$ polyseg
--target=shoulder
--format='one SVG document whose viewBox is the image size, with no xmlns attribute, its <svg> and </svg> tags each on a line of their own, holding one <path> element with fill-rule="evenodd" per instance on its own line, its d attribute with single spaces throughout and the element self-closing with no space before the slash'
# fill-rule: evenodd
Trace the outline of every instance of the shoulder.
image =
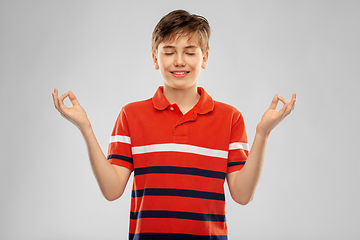
<svg viewBox="0 0 360 240">
<path fill-rule="evenodd" d="M 152 98 L 144 100 L 132 102 L 125 105 L 122 109 L 122 111 L 127 112 L 139 111 L 143 111 L 150 108 L 154 108 L 153 107 Z"/>
<path fill-rule="evenodd" d="M 238 124 L 243 124 L 244 122 L 244 118 L 242 114 L 237 108 L 233 106 L 222 102 L 216 101 L 214 101 L 214 107 L 213 114 L 217 116 L 216 119 L 219 119 L 217 120 L 223 122 L 228 122 L 233 126 L 237 125 Z"/>
<path fill-rule="evenodd" d="M 219 101 L 214 100 L 214 107 L 215 107 L 228 111 L 238 111 L 237 108 L 236 108 L 233 106 L 229 104 L 224 103 Z"/>
<path fill-rule="evenodd" d="M 125 120 L 126 119 L 133 116 L 138 116 L 142 115 L 148 111 L 148 109 L 149 109 L 153 108 L 151 99 L 147 99 L 147 100 L 138 101 L 129 103 L 122 107 L 118 115 L 118 120 L 121 119 Z"/>
<path fill-rule="evenodd" d="M 222 102 L 216 101 L 214 101 L 214 111 L 216 111 L 216 113 L 227 114 L 233 115 L 236 116 L 240 116 L 242 115 L 240 111 L 235 107 L 231 105 Z"/>
</svg>

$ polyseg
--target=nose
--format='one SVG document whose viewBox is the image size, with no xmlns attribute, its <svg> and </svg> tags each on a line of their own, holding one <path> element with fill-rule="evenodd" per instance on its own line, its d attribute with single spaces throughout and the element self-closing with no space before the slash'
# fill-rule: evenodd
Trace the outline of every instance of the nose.
<svg viewBox="0 0 360 240">
<path fill-rule="evenodd" d="M 185 66 L 185 62 L 183 57 L 182 54 L 177 54 L 177 55 L 174 62 L 174 66 L 176 67 L 181 66 L 179 67 L 183 67 Z"/>
</svg>

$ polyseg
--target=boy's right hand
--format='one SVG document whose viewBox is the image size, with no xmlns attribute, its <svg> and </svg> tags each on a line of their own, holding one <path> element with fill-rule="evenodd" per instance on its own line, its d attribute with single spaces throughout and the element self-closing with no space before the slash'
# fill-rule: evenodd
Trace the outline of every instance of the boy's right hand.
<svg viewBox="0 0 360 240">
<path fill-rule="evenodd" d="M 77 127 L 81 130 L 85 130 L 83 129 L 91 126 L 89 119 L 88 119 L 85 111 L 81 106 L 75 96 L 71 91 L 69 91 L 61 96 L 59 98 L 58 94 L 58 90 L 54 88 L 54 92 L 52 94 L 55 107 L 58 110 L 62 116 L 71 122 Z M 68 108 L 63 102 L 66 97 L 69 97 L 70 102 L 71 100 L 72 107 Z"/>
</svg>

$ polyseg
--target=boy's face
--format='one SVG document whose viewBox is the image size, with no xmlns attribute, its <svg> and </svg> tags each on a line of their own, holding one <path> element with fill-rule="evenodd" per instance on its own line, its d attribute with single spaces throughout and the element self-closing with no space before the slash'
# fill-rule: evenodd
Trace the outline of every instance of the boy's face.
<svg viewBox="0 0 360 240">
<path fill-rule="evenodd" d="M 205 70 L 208 58 L 208 50 L 204 55 L 194 35 L 189 41 L 187 36 L 181 36 L 172 42 L 162 43 L 159 44 L 157 54 L 152 54 L 156 70 L 160 70 L 161 74 L 163 77 L 165 87 L 169 87 L 177 89 L 186 89 L 197 86 L 198 77 L 201 71 L 201 67 Z"/>
</svg>

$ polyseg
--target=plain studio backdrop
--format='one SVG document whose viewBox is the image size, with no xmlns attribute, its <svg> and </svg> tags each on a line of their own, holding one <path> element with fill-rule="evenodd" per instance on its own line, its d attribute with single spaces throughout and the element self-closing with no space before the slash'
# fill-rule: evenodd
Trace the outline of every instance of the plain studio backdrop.
<svg viewBox="0 0 360 240">
<path fill-rule="evenodd" d="M 271 133 L 262 177 L 253 201 L 246 206 L 237 205 L 229 196 L 226 184 L 226 205 L 229 239 L 359 239 L 359 182 L 360 178 L 359 151 L 360 1 L 354 1 L 192 1 L 2 1 L 0 3 L 1 159 L 0 174 L 1 197 L 0 214 L 0 239 L 127 239 L 132 177 L 123 196 L 114 202 L 108 202 L 102 196 L 91 170 L 84 141 L 78 129 L 61 117 L 54 107 L 51 94 L 55 87 L 62 93 L 72 89 L 88 114 L 101 147 L 106 154 L 111 131 L 121 107 L 129 102 L 151 98 L 162 81 L 160 73 L 154 69 L 151 57 L 151 34 L 159 19 L 172 10 L 181 9 L 204 16 L 209 20 L 212 30 L 208 68 L 201 73 L 199 82 L 214 99 L 233 105 L 243 112 L 250 144 L 254 138 L 256 126 L 275 94 L 279 93 L 288 99 L 296 91 L 298 98 L 295 110 Z"/>
</svg>

